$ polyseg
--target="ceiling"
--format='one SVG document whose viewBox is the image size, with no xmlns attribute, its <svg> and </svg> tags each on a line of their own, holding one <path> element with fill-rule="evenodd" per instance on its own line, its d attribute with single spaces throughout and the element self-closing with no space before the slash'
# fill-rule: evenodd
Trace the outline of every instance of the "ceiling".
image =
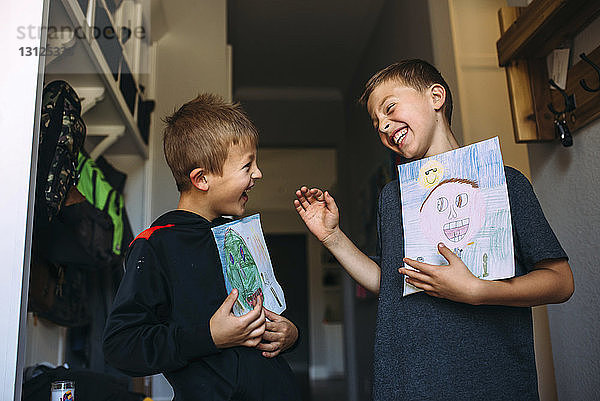
<svg viewBox="0 0 600 401">
<path fill-rule="evenodd" d="M 275 99 L 281 95 L 286 99 L 297 98 L 306 101 L 312 99 L 323 101 L 341 97 L 350 83 L 365 46 L 378 19 L 384 0 L 228 0 L 228 42 L 233 46 L 233 75 L 234 97 L 258 100 L 262 98 Z"/>
</svg>

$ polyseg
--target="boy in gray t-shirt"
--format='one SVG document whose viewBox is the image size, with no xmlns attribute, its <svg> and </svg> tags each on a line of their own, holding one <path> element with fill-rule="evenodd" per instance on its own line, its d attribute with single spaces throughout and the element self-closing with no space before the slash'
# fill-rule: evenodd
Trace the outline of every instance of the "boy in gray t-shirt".
<svg viewBox="0 0 600 401">
<path fill-rule="evenodd" d="M 334 200 L 328 192 L 304 187 L 296 192 L 295 207 L 309 229 L 332 253 L 353 278 L 367 289 L 379 295 L 374 362 L 374 382 L 373 395 L 375 400 L 538 400 L 530 306 L 567 301 L 573 292 L 573 280 L 568 258 L 548 224 L 528 180 L 517 170 L 507 167 L 505 171 L 513 226 L 517 277 L 505 280 L 487 281 L 476 278 L 452 251 L 440 243 L 437 250 L 449 261 L 447 266 L 434 266 L 404 257 L 402 214 L 398 181 L 390 182 L 381 193 L 378 210 L 378 263 L 370 259 L 354 246 L 339 227 L 339 213 Z M 371 78 L 361 99 L 366 105 L 383 145 L 408 160 L 416 160 L 459 148 L 450 128 L 452 101 L 450 89 L 435 67 L 421 60 L 406 60 L 386 67 Z M 402 298 L 403 285 L 402 275 L 407 275 L 407 282 L 425 291 Z M 418 271 L 400 267 L 406 264 Z"/>
</svg>

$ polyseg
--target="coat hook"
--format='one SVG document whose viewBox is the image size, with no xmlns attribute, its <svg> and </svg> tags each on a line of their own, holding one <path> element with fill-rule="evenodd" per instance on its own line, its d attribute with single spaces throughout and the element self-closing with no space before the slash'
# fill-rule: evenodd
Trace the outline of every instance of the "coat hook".
<svg viewBox="0 0 600 401">
<path fill-rule="evenodd" d="M 573 94 L 569 95 L 562 88 L 557 85 L 553 79 L 549 79 L 549 84 L 560 92 L 564 99 L 564 110 L 558 112 L 554 107 L 552 103 L 548 103 L 548 109 L 555 115 L 566 113 L 572 111 L 576 109 L 574 96 Z"/>
<path fill-rule="evenodd" d="M 558 90 L 561 94 L 563 96 L 565 105 L 563 111 L 557 111 L 550 102 L 547 106 L 549 110 L 554 114 L 554 123 L 556 136 L 560 137 L 561 144 L 566 147 L 571 146 L 574 142 L 566 121 L 566 113 L 576 109 L 574 95 L 569 95 L 551 79 L 549 81 L 550 85 Z"/>
<path fill-rule="evenodd" d="M 587 57 L 585 53 L 581 53 L 580 56 L 583 60 L 592 66 L 592 67 L 597 72 L 598 76 L 600 82 L 600 67 L 595 64 L 592 60 Z M 596 88 L 590 88 L 586 83 L 584 79 L 580 79 L 580 85 L 582 86 L 584 90 L 591 92 L 596 92 L 600 91 L 600 85 Z"/>
</svg>

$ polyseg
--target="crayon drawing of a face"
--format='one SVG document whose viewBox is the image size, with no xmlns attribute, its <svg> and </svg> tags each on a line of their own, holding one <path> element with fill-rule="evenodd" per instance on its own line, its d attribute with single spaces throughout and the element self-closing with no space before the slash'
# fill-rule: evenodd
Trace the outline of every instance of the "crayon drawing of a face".
<svg viewBox="0 0 600 401">
<path fill-rule="evenodd" d="M 429 194 L 421 206 L 419 218 L 422 230 L 428 238 L 435 243 L 442 242 L 450 248 L 463 248 L 480 231 L 485 215 L 485 203 L 480 190 L 476 182 L 464 179 L 451 178 L 440 182 Z"/>
</svg>

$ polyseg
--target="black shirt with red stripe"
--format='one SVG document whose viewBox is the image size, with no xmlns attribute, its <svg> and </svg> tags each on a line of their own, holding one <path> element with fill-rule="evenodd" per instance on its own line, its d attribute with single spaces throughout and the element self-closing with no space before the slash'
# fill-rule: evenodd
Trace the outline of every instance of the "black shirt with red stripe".
<svg viewBox="0 0 600 401">
<path fill-rule="evenodd" d="M 299 400 L 294 375 L 283 357 L 264 358 L 259 350 L 246 347 L 216 348 L 210 332 L 209 320 L 227 297 L 221 264 L 211 227 L 225 223 L 226 219 L 220 218 L 211 222 L 192 212 L 175 210 L 161 216 L 131 243 L 126 258 L 126 269 L 105 328 L 103 349 L 107 363 L 132 376 L 141 376 L 163 373 L 173 387 L 176 401 L 199 400 Z"/>
</svg>

